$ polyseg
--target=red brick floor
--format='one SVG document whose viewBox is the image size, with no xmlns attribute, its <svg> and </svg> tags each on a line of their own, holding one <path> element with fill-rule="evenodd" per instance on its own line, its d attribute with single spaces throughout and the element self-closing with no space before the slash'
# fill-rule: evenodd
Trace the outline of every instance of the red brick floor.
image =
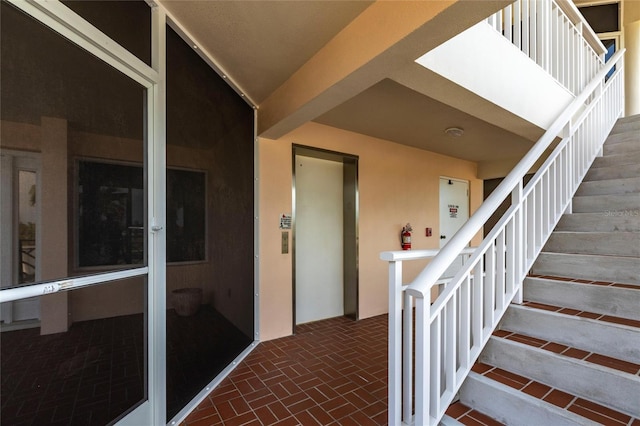
<svg viewBox="0 0 640 426">
<path fill-rule="evenodd" d="M 355 322 L 343 317 L 320 321 L 299 326 L 296 335 L 262 343 L 187 417 L 181 426 L 204 425 L 387 425 L 387 314 Z M 640 426 L 638 420 L 510 372 L 486 364 L 476 363 L 474 371 L 548 402 L 603 424 L 623 424 Z M 640 366 L 631 363 L 611 364 L 611 359 L 586 352 L 578 354 L 576 349 L 512 332 L 499 330 L 494 333 L 496 337 L 514 340 L 568 356 L 586 358 L 590 361 L 640 375 Z M 458 402 L 449 407 L 447 414 L 464 424 L 494 426 L 500 423 Z M 560 307 L 526 302 L 528 306 L 582 316 L 583 312 L 570 312 Z M 617 322 L 617 318 L 596 315 L 600 321 Z"/>
<path fill-rule="evenodd" d="M 387 425 L 387 314 L 372 318 L 356 321 L 341 317 L 298 326 L 296 335 L 262 343 L 188 416 L 182 425 L 360 425 Z"/>
</svg>

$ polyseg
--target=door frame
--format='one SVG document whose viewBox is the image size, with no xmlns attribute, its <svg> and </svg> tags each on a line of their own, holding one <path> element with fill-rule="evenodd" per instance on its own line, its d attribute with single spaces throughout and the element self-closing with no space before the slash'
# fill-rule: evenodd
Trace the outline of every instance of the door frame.
<svg viewBox="0 0 640 426">
<path fill-rule="evenodd" d="M 359 320 L 359 236 L 358 232 L 359 224 L 358 156 L 324 149 L 296 144 L 292 144 L 292 258 L 292 333 L 296 333 L 296 184 L 296 155 L 342 163 L 344 165 L 343 178 L 343 221 L 343 299 L 344 315 L 354 320 Z M 348 208 L 349 201 L 353 206 L 352 210 Z"/>
<path fill-rule="evenodd" d="M 146 201 L 147 237 L 147 266 L 113 272 L 98 273 L 72 279 L 42 283 L 28 288 L 1 290 L 0 300 L 13 300 L 86 286 L 143 275 L 147 276 L 147 318 L 145 331 L 147 339 L 147 399 L 124 414 L 116 423 L 120 425 L 161 424 L 178 424 L 200 402 L 206 398 L 210 390 L 235 368 L 240 360 L 255 348 L 259 339 L 259 221 L 259 160 L 257 127 L 257 106 L 222 69 L 206 50 L 198 47 L 200 43 L 163 5 L 151 0 L 145 0 L 151 10 L 151 66 L 145 63 L 59 1 L 7 0 L 16 8 L 142 86 L 146 90 L 144 118 L 145 146 L 144 176 L 147 193 Z M 250 105 L 254 108 L 254 231 L 254 319 L 255 340 L 172 419 L 166 419 L 166 236 L 165 230 L 166 216 L 166 37 L 167 26 L 171 26 L 198 54 L 211 68 L 225 78 L 229 86 Z"/>
<path fill-rule="evenodd" d="M 152 60 L 153 66 L 149 66 L 60 2 L 44 2 L 9 0 L 12 5 L 46 27 L 142 86 L 146 90 L 145 123 L 145 180 L 147 192 L 146 205 L 148 266 L 113 272 L 99 273 L 84 277 L 41 283 L 23 287 L 3 290 L 0 299 L 10 301 L 61 291 L 66 291 L 91 285 L 109 285 L 110 281 L 137 276 L 147 276 L 147 348 L 147 400 L 123 413 L 116 423 L 123 424 L 166 424 L 165 411 L 166 403 L 165 386 L 166 333 L 164 319 L 166 279 L 165 266 L 166 237 L 164 232 L 166 185 L 165 158 L 165 72 L 165 34 L 166 14 L 162 8 L 156 7 L 151 8 L 152 34 Z"/>
</svg>

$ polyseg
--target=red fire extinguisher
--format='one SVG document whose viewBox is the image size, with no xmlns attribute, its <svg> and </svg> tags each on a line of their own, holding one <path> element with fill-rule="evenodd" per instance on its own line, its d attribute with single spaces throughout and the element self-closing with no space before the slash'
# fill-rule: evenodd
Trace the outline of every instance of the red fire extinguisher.
<svg viewBox="0 0 640 426">
<path fill-rule="evenodd" d="M 412 228 L 411 226 L 408 222 L 406 226 L 402 228 L 401 237 L 401 244 L 402 250 L 410 250 L 411 248 L 411 234 Z"/>
</svg>

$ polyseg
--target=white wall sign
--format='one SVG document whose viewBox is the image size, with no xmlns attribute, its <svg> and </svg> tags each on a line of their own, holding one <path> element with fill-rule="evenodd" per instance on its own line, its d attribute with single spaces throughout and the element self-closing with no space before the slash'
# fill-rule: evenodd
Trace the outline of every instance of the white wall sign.
<svg viewBox="0 0 640 426">
<path fill-rule="evenodd" d="M 279 229 L 291 229 L 292 216 L 293 215 L 284 213 L 280 215 Z"/>
</svg>

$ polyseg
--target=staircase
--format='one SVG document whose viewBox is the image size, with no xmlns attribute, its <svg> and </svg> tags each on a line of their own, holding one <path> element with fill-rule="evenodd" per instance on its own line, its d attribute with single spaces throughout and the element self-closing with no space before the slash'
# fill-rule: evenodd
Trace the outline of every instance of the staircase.
<svg viewBox="0 0 640 426">
<path fill-rule="evenodd" d="M 533 267 L 523 286 L 524 304 L 510 306 L 459 392 L 459 400 L 447 409 L 447 423 L 478 424 L 535 425 L 640 425 L 640 115 L 619 120 L 604 145 L 603 156 L 596 159 L 573 199 L 572 213 L 563 216 Z"/>
</svg>

